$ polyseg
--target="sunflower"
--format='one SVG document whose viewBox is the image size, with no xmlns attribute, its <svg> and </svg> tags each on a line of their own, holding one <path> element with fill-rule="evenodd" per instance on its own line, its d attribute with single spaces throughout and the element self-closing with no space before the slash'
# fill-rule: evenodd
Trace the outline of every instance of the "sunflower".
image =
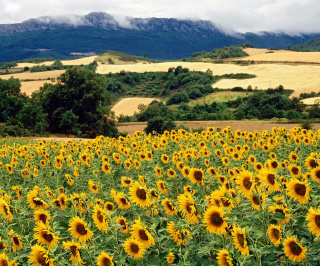
<svg viewBox="0 0 320 266">
<path fill-rule="evenodd" d="M 72 236 L 80 241 L 80 243 L 84 243 L 91 239 L 91 238 L 93 235 L 93 234 L 89 229 L 87 226 L 87 223 L 84 222 L 83 219 L 77 216 L 74 216 L 69 223 L 69 230 Z"/>
<path fill-rule="evenodd" d="M 65 174 L 65 176 L 67 179 L 67 184 L 71 186 L 74 184 L 74 180 L 73 179 L 69 174 Z"/>
<path fill-rule="evenodd" d="M 5 254 L 0 254 L 0 265 L 3 266 L 7 266 L 7 265 L 9 266 L 14 265 L 18 265 L 16 264 L 12 264 L 15 263 L 14 261 L 10 262 L 8 257 L 7 254 L 3 253 Z"/>
<path fill-rule="evenodd" d="M 311 177 L 314 178 L 312 179 L 318 183 L 320 183 L 320 167 L 315 167 L 317 168 L 313 168 L 311 171 Z"/>
<path fill-rule="evenodd" d="M 149 194 L 153 199 L 153 201 L 156 201 L 160 199 L 160 197 L 156 190 L 157 189 L 152 189 L 149 193 Z"/>
<path fill-rule="evenodd" d="M 297 153 L 291 152 L 290 152 L 289 156 L 289 160 L 294 163 L 296 163 L 297 162 L 299 158 L 296 154 Z"/>
<path fill-rule="evenodd" d="M 107 211 L 112 212 L 114 210 L 114 206 L 113 203 L 109 202 L 106 202 L 104 205 L 104 209 Z"/>
<path fill-rule="evenodd" d="M 188 178 L 190 173 L 190 168 L 188 166 L 184 166 L 182 170 L 182 175 L 186 178 Z"/>
<path fill-rule="evenodd" d="M 10 164 L 6 164 L 5 167 L 6 165 L 6 169 L 8 173 L 9 174 L 11 174 L 9 175 L 13 174 L 13 166 Z"/>
<path fill-rule="evenodd" d="M 99 186 L 90 179 L 88 182 L 89 188 L 89 190 L 96 194 L 98 193 Z"/>
<path fill-rule="evenodd" d="M 162 194 L 164 194 L 168 192 L 168 191 L 164 182 L 165 181 L 159 181 L 156 183 L 158 188 Z"/>
<path fill-rule="evenodd" d="M 128 209 L 132 206 L 131 205 L 130 203 L 122 192 L 118 192 L 116 196 L 114 200 L 115 200 L 115 201 L 118 205 L 120 209 Z"/>
<path fill-rule="evenodd" d="M 256 162 L 254 165 L 254 167 L 255 171 L 260 172 L 263 168 L 262 164 L 260 162 Z"/>
<path fill-rule="evenodd" d="M 295 262 L 299 262 L 304 259 L 305 259 L 306 255 L 307 249 L 302 246 L 297 240 L 295 236 L 291 236 L 293 237 L 287 237 L 284 241 L 283 246 L 284 244 L 284 252 L 287 257 L 292 261 Z"/>
<path fill-rule="evenodd" d="M 265 203 L 266 195 L 264 194 L 258 195 L 260 194 L 255 193 L 251 194 L 251 195 L 249 199 L 251 201 L 252 207 L 255 210 L 261 210 L 259 209 L 264 207 L 262 206 L 266 204 Z"/>
<path fill-rule="evenodd" d="M 282 234 L 280 226 L 276 226 L 272 224 L 271 224 L 268 229 L 267 233 L 271 242 L 276 246 L 278 247 L 280 245 L 281 237 L 282 239 Z"/>
<path fill-rule="evenodd" d="M 226 233 L 225 229 L 227 226 L 226 220 L 229 218 L 223 218 L 223 213 L 221 209 L 215 206 L 211 206 L 213 207 L 209 207 L 205 212 L 203 217 L 203 221 L 204 225 L 209 232 L 212 233 L 219 234 L 217 235 Z"/>
<path fill-rule="evenodd" d="M 162 169 L 160 168 L 161 167 L 155 166 L 154 170 L 156 174 L 156 176 L 160 178 L 163 177 L 162 173 Z"/>
<path fill-rule="evenodd" d="M 189 193 L 193 196 L 194 195 L 196 191 L 193 189 L 192 189 L 190 185 L 186 185 L 188 186 L 184 186 L 184 188 L 183 188 L 185 193 Z"/>
<path fill-rule="evenodd" d="M 169 158 L 168 155 L 164 154 L 161 155 L 161 160 L 162 162 L 167 164 L 169 162 Z"/>
<path fill-rule="evenodd" d="M 190 179 L 192 183 L 200 185 L 201 183 L 203 186 L 204 182 L 204 173 L 202 169 L 198 168 L 199 169 L 193 168 L 190 169 L 189 179 Z"/>
<path fill-rule="evenodd" d="M 38 223 L 43 223 L 45 225 L 49 225 L 49 222 L 51 218 L 50 213 L 44 210 L 39 209 L 34 212 L 34 219 L 38 225 Z"/>
<path fill-rule="evenodd" d="M 301 167 L 299 167 L 294 164 L 293 165 L 289 165 L 288 168 L 289 171 L 292 177 L 296 178 L 300 176 L 301 172 Z"/>
<path fill-rule="evenodd" d="M 213 177 L 217 177 L 218 175 L 218 173 L 215 168 L 211 167 L 210 166 L 207 170 L 207 173 L 213 176 Z"/>
<path fill-rule="evenodd" d="M 277 175 L 275 171 L 271 170 L 264 170 L 266 169 L 259 171 L 258 178 L 260 178 L 262 180 L 262 184 L 267 186 L 268 192 L 277 191 L 281 191 L 281 188 L 277 180 Z"/>
<path fill-rule="evenodd" d="M 6 245 L 4 240 L 0 237 L 0 250 L 2 250 L 6 251 L 7 249 L 7 245 Z"/>
<path fill-rule="evenodd" d="M 21 187 L 19 186 L 14 186 L 13 185 L 12 190 L 16 192 L 16 196 L 18 199 L 22 199 L 23 197 L 21 193 Z"/>
<path fill-rule="evenodd" d="M 305 161 L 305 165 L 308 169 L 309 170 L 313 170 L 311 169 L 317 168 L 319 167 L 319 163 L 317 159 L 317 154 L 316 156 L 311 154 Z"/>
<path fill-rule="evenodd" d="M 309 221 L 308 226 L 311 233 L 317 236 L 320 236 L 320 212 L 318 208 L 318 210 L 314 210 L 311 206 L 310 208 L 307 215 L 306 220 Z"/>
<path fill-rule="evenodd" d="M 38 244 L 42 245 L 46 245 L 49 250 L 53 248 L 56 244 L 57 245 L 59 238 L 55 234 L 51 232 L 49 227 L 42 223 L 38 223 L 36 228 L 33 230 L 37 232 L 34 234 L 34 238 L 37 240 Z"/>
<path fill-rule="evenodd" d="M 131 236 L 132 238 L 138 240 L 141 244 L 142 242 L 143 247 L 148 248 L 146 249 L 150 248 L 151 245 L 155 245 L 155 243 L 154 239 L 146 227 L 141 224 L 140 217 L 138 218 L 140 219 L 136 219 L 134 224 L 131 227 Z"/>
<path fill-rule="evenodd" d="M 10 209 L 10 208 L 9 204 L 5 201 L 6 200 L 0 199 L 0 212 L 5 219 L 10 222 L 12 222 L 13 218 L 13 215 Z"/>
<path fill-rule="evenodd" d="M 176 172 L 171 168 L 167 169 L 167 176 L 171 178 L 174 178 L 176 176 Z"/>
<path fill-rule="evenodd" d="M 168 215 L 173 216 L 177 214 L 177 209 L 173 204 L 170 199 L 166 198 L 163 201 L 162 199 L 161 205 L 163 205 L 165 209 L 166 214 L 170 214 Z"/>
<path fill-rule="evenodd" d="M 33 266 L 39 266 L 37 265 L 44 266 L 53 266 L 54 264 L 54 259 L 52 259 L 50 258 L 48 253 L 47 252 L 42 246 L 36 245 L 31 248 L 31 256 L 29 256 L 29 259 L 30 263 L 33 263 Z"/>
<path fill-rule="evenodd" d="M 127 254 L 135 259 L 139 259 L 142 258 L 145 252 L 145 250 L 143 244 L 137 240 L 132 238 L 128 238 L 124 243 L 124 249 Z"/>
<path fill-rule="evenodd" d="M 63 242 L 64 249 L 69 249 L 71 253 L 71 256 L 69 260 L 74 264 L 78 263 L 78 265 L 86 264 L 82 261 L 81 257 L 80 250 L 81 247 L 79 243 L 75 242 L 72 240 L 73 241 Z"/>
<path fill-rule="evenodd" d="M 179 209 L 181 212 L 183 217 L 187 219 L 187 221 L 191 224 L 198 224 L 200 215 L 198 215 L 195 207 L 193 198 L 192 198 L 191 194 L 187 193 L 185 194 L 180 194 L 178 197 L 179 205 Z"/>
<path fill-rule="evenodd" d="M 137 182 L 135 182 L 135 185 L 131 186 L 129 189 L 129 193 L 131 200 L 139 206 L 142 207 L 146 207 L 150 206 L 151 202 L 150 202 L 146 187 L 147 186 L 139 186 L 141 185 Z"/>
<path fill-rule="evenodd" d="M 249 255 L 249 249 L 248 247 L 246 238 L 245 233 L 245 228 L 241 229 L 237 227 L 234 227 L 234 229 L 232 233 L 233 239 L 233 243 L 236 249 L 243 255 Z"/>
<path fill-rule="evenodd" d="M 97 259 L 98 263 L 97 261 L 97 266 L 114 266 L 113 260 L 113 256 L 109 257 L 111 256 L 107 253 L 105 252 L 102 252 L 98 257 Z"/>
<path fill-rule="evenodd" d="M 111 171 L 111 169 L 108 162 L 103 162 L 101 166 L 102 171 L 106 174 L 109 174 Z"/>
<path fill-rule="evenodd" d="M 308 184 L 306 179 L 304 182 L 302 182 L 294 178 L 290 180 L 290 181 L 287 185 L 287 195 L 289 196 L 293 199 L 303 204 L 309 201 L 309 193 L 310 189 Z"/>
<path fill-rule="evenodd" d="M 13 252 L 17 251 L 23 248 L 23 244 L 20 236 L 16 234 L 11 237 L 11 241 L 13 246 Z"/>
<path fill-rule="evenodd" d="M 177 261 L 177 257 L 174 253 L 170 252 L 166 258 L 168 264 L 172 264 L 177 263 L 178 259 Z"/>
<path fill-rule="evenodd" d="M 119 229 L 122 233 L 128 233 L 129 231 L 129 225 L 124 217 L 121 216 L 116 219 L 116 223 L 121 226 Z"/>
<path fill-rule="evenodd" d="M 124 176 L 122 177 L 121 178 L 121 185 L 124 187 L 128 187 L 132 185 L 132 182 L 133 184 L 132 178 L 129 178 Z"/>
<path fill-rule="evenodd" d="M 105 213 L 103 209 L 99 205 L 95 205 L 93 209 L 92 216 L 94 222 L 97 228 L 104 233 L 107 233 L 108 223 L 108 218 L 107 218 Z"/>
<path fill-rule="evenodd" d="M 254 185 L 253 173 L 249 171 L 245 170 L 243 171 L 241 171 L 237 179 L 236 180 L 237 188 L 240 192 L 242 194 L 246 197 L 248 198 L 251 196 Z"/>
<path fill-rule="evenodd" d="M 216 256 L 219 266 L 233 266 L 232 260 L 230 256 L 228 251 L 226 250 L 219 250 L 218 254 L 217 252 L 217 258 Z"/>
<path fill-rule="evenodd" d="M 285 206 L 271 205 L 273 206 L 269 206 L 269 212 L 276 213 L 282 213 L 284 215 L 284 219 L 282 220 L 278 220 L 279 225 L 281 226 L 289 222 L 290 217 L 291 219 L 291 214 L 288 213 L 289 209 Z"/>
</svg>

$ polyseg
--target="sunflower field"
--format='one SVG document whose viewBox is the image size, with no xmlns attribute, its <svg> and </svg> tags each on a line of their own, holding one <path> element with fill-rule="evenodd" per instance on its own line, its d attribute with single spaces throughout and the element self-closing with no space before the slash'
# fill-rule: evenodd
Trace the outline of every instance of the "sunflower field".
<svg viewBox="0 0 320 266">
<path fill-rule="evenodd" d="M 210 127 L 200 133 L 190 133 L 184 130 L 165 132 L 161 136 L 139 132 L 118 139 L 100 136 L 93 140 L 61 142 L 43 139 L 39 141 L 13 138 L 0 139 L 0 177 L 1 181 L 0 202 L 0 265 L 39 265 L 43 266 L 62 265 L 194 265 L 320 265 L 320 159 L 318 154 L 320 133 L 296 127 L 290 130 L 283 128 L 274 128 L 270 131 L 244 132 L 227 127 L 222 129 Z"/>
</svg>

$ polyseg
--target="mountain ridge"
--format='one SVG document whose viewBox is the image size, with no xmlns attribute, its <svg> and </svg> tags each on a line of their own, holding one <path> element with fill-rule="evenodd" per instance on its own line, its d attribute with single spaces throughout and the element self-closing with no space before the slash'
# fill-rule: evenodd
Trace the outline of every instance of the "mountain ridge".
<svg viewBox="0 0 320 266">
<path fill-rule="evenodd" d="M 161 60 L 174 60 L 189 57 L 195 52 L 204 51 L 210 51 L 216 48 L 242 44 L 248 42 L 259 48 L 285 48 L 299 44 L 320 36 L 320 34 L 308 34 L 297 36 L 281 33 L 266 32 L 254 33 L 225 33 L 210 21 L 204 20 L 181 20 L 174 18 L 138 18 L 128 17 L 120 19 L 104 12 L 92 12 L 84 16 L 76 15 L 33 18 L 20 23 L 0 25 L 0 62 L 18 60 L 39 57 L 49 57 L 65 59 L 76 53 L 88 53 L 93 52 L 97 54 L 105 50 L 113 50 L 139 56 L 147 55 L 151 58 Z"/>
</svg>

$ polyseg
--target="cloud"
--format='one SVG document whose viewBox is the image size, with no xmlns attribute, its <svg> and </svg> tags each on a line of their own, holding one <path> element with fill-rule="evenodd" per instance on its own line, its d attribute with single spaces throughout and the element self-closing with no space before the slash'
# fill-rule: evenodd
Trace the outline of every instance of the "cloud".
<svg viewBox="0 0 320 266">
<path fill-rule="evenodd" d="M 76 15 L 84 15 L 90 12 L 105 12 L 113 15 L 120 25 L 126 27 L 131 27 L 129 21 L 126 17 L 144 18 L 153 17 L 187 19 L 196 20 L 200 19 L 205 20 L 210 20 L 221 29 L 230 33 L 234 31 L 241 32 L 252 32 L 265 31 L 284 32 L 292 34 L 305 33 L 320 33 L 320 1 L 316 0 L 233 0 L 178 0 L 174 1 L 170 0 L 110 0 L 106 1 L 100 0 L 52 0 L 48 1 L 38 0 L 2 0 L 0 4 L 0 23 L 16 23 L 31 18 L 43 16 L 57 16 L 69 14 L 73 14 L 69 19 L 74 23 L 82 23 Z"/>
</svg>

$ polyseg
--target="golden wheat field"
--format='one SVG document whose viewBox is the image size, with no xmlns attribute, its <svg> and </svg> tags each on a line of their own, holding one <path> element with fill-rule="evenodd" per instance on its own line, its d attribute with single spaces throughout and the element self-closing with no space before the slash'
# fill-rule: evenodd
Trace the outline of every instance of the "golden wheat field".
<svg viewBox="0 0 320 266">
<path fill-rule="evenodd" d="M 59 142 L 52 140 L 32 140 L 13 138 L 0 138 L 0 177 L 1 181 L 0 214 L 1 219 L 0 228 L 0 260 L 3 265 L 63 266 L 68 265 L 106 266 L 145 265 L 152 266 L 173 264 L 210 266 L 227 265 L 315 265 L 320 259 L 319 189 L 320 177 L 320 158 L 318 153 L 320 137 L 320 132 L 295 127 L 291 129 L 280 127 L 262 131 L 232 130 L 229 125 L 224 128 L 209 126 L 200 133 L 192 133 L 180 129 L 153 135 L 137 131 L 131 135 L 112 138 L 100 136 L 92 140 Z"/>
<path fill-rule="evenodd" d="M 242 57 L 235 60 L 247 60 L 251 61 L 252 60 L 257 62 L 261 61 L 262 62 L 266 61 L 269 62 L 286 62 L 291 63 L 289 62 L 296 63 L 320 63 L 320 52 L 301 52 L 282 50 L 272 50 L 262 49 L 249 48 L 245 49 L 242 49 L 250 55 L 246 57 Z"/>
<path fill-rule="evenodd" d="M 13 74 L 1 75 L 1 79 L 9 79 L 10 77 L 17 78 L 21 81 L 26 80 L 43 80 L 52 78 L 56 78 L 60 76 L 61 74 L 65 72 L 65 70 L 51 70 L 53 71 L 34 72 L 26 72 Z"/>
<path fill-rule="evenodd" d="M 21 88 L 20 88 L 22 93 L 26 93 L 26 95 L 31 96 L 34 91 L 38 90 L 46 83 L 51 83 L 51 81 L 49 80 L 39 80 L 37 81 L 25 81 L 27 82 L 22 81 L 21 84 Z"/>
<path fill-rule="evenodd" d="M 97 57 L 98 56 L 88 56 L 90 57 L 79 58 L 81 59 L 65 60 L 61 60 L 61 63 L 64 65 L 87 65 L 93 62 Z M 38 64 L 34 63 L 18 63 L 18 66 L 16 67 L 22 68 L 27 67 L 31 67 L 39 65 L 44 65 L 49 66 L 53 64 L 53 61 L 46 61 Z"/>
<path fill-rule="evenodd" d="M 116 117 L 120 116 L 121 114 L 130 116 L 134 115 L 135 112 L 139 113 L 138 106 L 139 104 L 143 104 L 148 105 L 148 104 L 157 99 L 151 98 L 141 98 L 135 97 L 133 98 L 125 98 L 116 103 L 111 110 L 112 111 L 114 112 Z"/>
</svg>

